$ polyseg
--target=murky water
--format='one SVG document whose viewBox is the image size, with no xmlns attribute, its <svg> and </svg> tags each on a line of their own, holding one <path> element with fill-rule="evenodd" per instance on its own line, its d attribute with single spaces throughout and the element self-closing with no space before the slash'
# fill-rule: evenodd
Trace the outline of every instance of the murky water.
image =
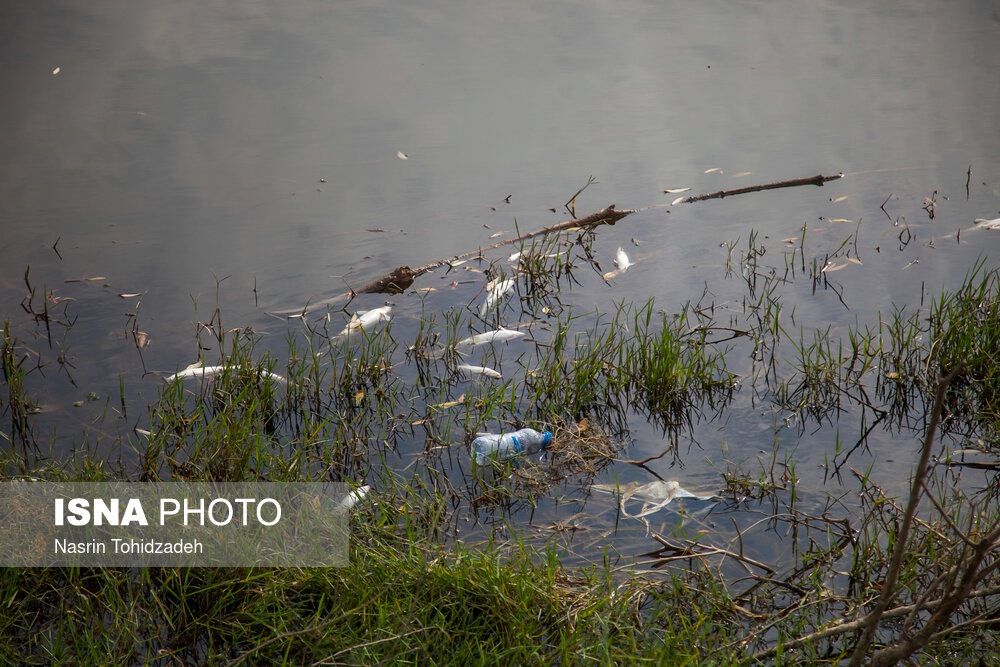
<svg viewBox="0 0 1000 667">
<path fill-rule="evenodd" d="M 277 351 L 290 324 L 268 313 L 328 297 L 401 265 L 416 266 L 494 242 L 492 235 L 539 228 L 568 218 L 562 204 L 593 175 L 599 179 L 574 202 L 581 215 L 614 203 L 620 208 L 648 208 L 600 231 L 594 250 L 606 271 L 620 245 L 638 264 L 607 284 L 594 272 L 562 298 L 579 309 L 612 309 L 616 299 L 654 300 L 668 312 L 700 299 L 735 310 L 745 285 L 726 276 L 727 242 L 745 250 L 752 230 L 768 264 L 778 268 L 806 225 L 810 258 L 837 250 L 850 236 L 860 262 L 827 275 L 831 288 L 801 279 L 782 289 L 783 302 L 803 327 L 829 326 L 834 337 L 896 304 L 913 304 L 957 285 L 978 257 L 992 268 L 1000 233 L 957 231 L 1000 214 L 1000 11 L 990 3 L 700 3 L 673 7 L 631 2 L 506 3 L 488 7 L 455 2 L 5 3 L 0 10 L 0 90 L 0 230 L 0 312 L 14 330 L 35 330 L 22 305 L 29 284 L 53 293 L 73 323 L 71 336 L 56 327 L 52 344 L 70 363 L 31 374 L 29 388 L 46 409 L 37 419 L 56 425 L 54 451 L 66 451 L 125 383 L 130 405 L 154 397 L 159 377 L 197 359 L 195 328 L 219 307 L 226 327 L 251 326 L 270 335 Z M 752 462 L 779 439 L 801 474 L 814 481 L 837 439 L 854 443 L 857 421 L 798 427 L 744 399 L 717 420 L 701 422 L 674 457 L 648 463 L 656 473 L 703 490 L 717 487 L 725 460 Z M 675 206 L 664 189 L 691 187 L 690 194 L 840 171 L 848 176 L 834 183 Z M 633 418 L 629 458 L 642 459 L 664 450 L 661 430 Z M 395 296 L 397 338 L 412 336 L 421 310 L 422 296 Z M 472 302 L 483 280 L 426 297 L 426 306 L 441 309 Z M 906 471 L 913 452 L 905 447 L 874 458 L 876 469 Z M 606 471 L 605 480 L 650 481 L 648 472 L 625 464 Z M 445 287 L 456 277 L 439 271 L 420 278 L 416 287 Z M 149 339 L 140 356 L 128 334 L 134 327 Z M 541 516 L 573 514 L 554 505 L 540 507 Z M 381 305 L 383 296 L 359 298 L 357 308 Z"/>
</svg>

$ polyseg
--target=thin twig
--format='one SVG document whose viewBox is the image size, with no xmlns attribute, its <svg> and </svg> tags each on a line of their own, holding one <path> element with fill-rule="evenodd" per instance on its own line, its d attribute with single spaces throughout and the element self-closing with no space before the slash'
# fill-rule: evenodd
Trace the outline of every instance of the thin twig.
<svg viewBox="0 0 1000 667">
<path fill-rule="evenodd" d="M 947 388 L 953 379 L 964 370 L 964 364 L 960 363 L 956 368 L 938 382 L 933 410 L 910 491 L 909 499 L 903 516 L 903 520 L 889 564 L 889 568 L 879 597 L 870 613 L 864 618 L 863 631 L 850 660 L 849 667 L 860 667 L 867 653 L 881 618 L 894 595 L 901 565 L 908 543 L 909 532 L 922 494 L 922 481 L 926 477 L 932 447 L 943 408 Z"/>
<path fill-rule="evenodd" d="M 859 630 L 864 626 L 867 618 L 863 617 L 849 622 L 841 622 L 811 634 L 781 643 L 781 649 L 786 650 L 809 644 L 825 638 Z M 883 613 L 882 618 L 894 618 L 911 613 L 918 606 L 910 604 L 887 610 Z M 778 651 L 778 645 L 761 651 L 746 659 L 742 662 L 757 662 L 775 655 Z M 976 590 L 969 593 L 965 598 L 973 598 L 990 596 L 1000 594 L 1000 585 L 986 589 Z M 925 603 L 924 608 L 930 610 L 935 609 L 944 603 L 943 598 Z"/>
</svg>

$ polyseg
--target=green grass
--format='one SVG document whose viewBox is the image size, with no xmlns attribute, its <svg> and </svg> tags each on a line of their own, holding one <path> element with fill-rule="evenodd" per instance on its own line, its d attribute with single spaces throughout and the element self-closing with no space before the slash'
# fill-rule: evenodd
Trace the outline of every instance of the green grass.
<svg viewBox="0 0 1000 667">
<path fill-rule="evenodd" d="M 414 336 L 404 342 L 392 325 L 344 341 L 336 317 L 304 320 L 276 350 L 250 329 L 223 329 L 219 311 L 195 336 L 207 364 L 227 367 L 212 379 L 165 382 L 144 411 L 127 406 L 125 382 L 75 442 L 73 455 L 55 460 L 39 426 L 31 382 L 44 356 L 5 322 L 1 342 L 4 476 L 61 479 L 340 481 L 371 484 L 376 491 L 354 514 L 350 564 L 337 569 L 8 569 L 0 573 L 0 662 L 77 663 L 286 664 L 407 662 L 439 664 L 734 664 L 754 661 L 834 663 L 851 652 L 853 632 L 817 633 L 864 614 L 886 577 L 903 510 L 866 468 L 853 471 L 871 429 L 880 425 L 908 448 L 925 434 L 938 376 L 963 366 L 948 388 L 938 453 L 976 438 L 988 452 L 997 450 L 1000 337 L 1000 273 L 977 264 L 958 291 L 944 293 L 926 309 L 897 308 L 847 329 L 802 322 L 783 302 L 798 272 L 814 290 L 824 289 L 826 261 L 850 251 L 849 242 L 808 262 L 804 235 L 784 258 L 784 272 L 768 265 L 758 236 L 737 257 L 735 241 L 725 247 L 742 299 L 717 305 L 710 290 L 672 314 L 647 303 L 617 303 L 611 313 L 575 310 L 558 295 L 579 282 L 581 269 L 599 273 L 592 231 L 526 246 L 515 295 L 484 322 L 478 318 L 479 300 L 440 312 L 423 304 Z M 610 465 L 645 465 L 627 458 L 630 421 L 640 418 L 662 430 L 668 453 L 702 424 L 724 419 L 743 393 L 776 423 L 773 448 L 748 461 L 719 460 L 721 514 L 648 524 L 644 543 L 660 546 L 628 563 L 596 535 L 587 564 L 565 564 L 556 533 L 539 536 L 510 526 L 511 513 L 588 486 Z M 995 484 L 969 494 L 943 462 L 931 470 L 924 510 L 910 535 L 889 617 L 907 623 L 906 605 L 928 603 L 922 591 L 946 592 L 948 573 L 969 561 L 968 543 L 1000 521 Z M 820 428 L 851 412 L 863 415 L 856 446 L 837 444 L 826 460 L 828 479 L 843 483 L 821 506 L 803 504 L 799 453 L 779 442 L 782 423 Z M 473 433 L 528 424 L 553 430 L 557 437 L 547 464 L 472 468 L 463 452 Z M 924 651 L 927 657 L 967 656 L 997 644 L 985 620 L 998 601 L 995 573 L 987 571 L 946 632 Z M 457 350 L 454 342 L 485 327 L 518 320 L 531 335 L 515 344 Z M 465 381 L 454 371 L 459 362 L 502 368 L 500 380 Z M 48 317 L 32 296 L 34 324 L 53 355 Z M 764 534 L 774 546 L 775 558 L 763 562 L 749 539 Z M 886 621 L 877 638 L 886 645 L 898 639 L 895 621 Z M 109 438 L 117 443 L 117 458 L 106 456 Z"/>
</svg>

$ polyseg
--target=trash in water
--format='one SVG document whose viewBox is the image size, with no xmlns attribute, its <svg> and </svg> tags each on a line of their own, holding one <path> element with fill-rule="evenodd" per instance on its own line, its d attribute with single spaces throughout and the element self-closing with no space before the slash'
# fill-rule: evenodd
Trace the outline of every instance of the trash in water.
<svg viewBox="0 0 1000 667">
<path fill-rule="evenodd" d="M 637 481 L 623 485 L 611 484 L 595 484 L 591 488 L 598 491 L 616 494 L 620 494 L 619 505 L 623 515 L 627 517 L 640 518 L 656 512 L 663 508 L 673 500 L 679 498 L 691 498 L 699 500 L 712 500 L 714 496 L 704 496 L 695 494 L 686 490 L 675 480 L 667 481 L 660 480 L 640 485 Z M 626 510 L 625 503 L 632 499 L 643 502 L 638 514 L 631 514 Z"/>
<path fill-rule="evenodd" d="M 470 452 L 478 465 L 482 465 L 490 460 L 502 460 L 522 454 L 531 454 L 539 451 L 551 442 L 553 437 L 552 433 L 548 431 L 540 432 L 531 428 L 524 428 L 517 431 L 503 434 L 481 433 L 471 443 Z"/>
</svg>

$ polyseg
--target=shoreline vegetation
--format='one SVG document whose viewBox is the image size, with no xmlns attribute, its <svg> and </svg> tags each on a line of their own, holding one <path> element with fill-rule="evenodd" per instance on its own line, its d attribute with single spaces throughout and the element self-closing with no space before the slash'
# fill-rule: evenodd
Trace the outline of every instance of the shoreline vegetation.
<svg viewBox="0 0 1000 667">
<path fill-rule="evenodd" d="M 857 229 L 832 250 L 813 253 L 807 224 L 765 259 L 765 241 L 755 234 L 723 245 L 726 278 L 741 297 L 718 303 L 710 290 L 671 313 L 648 301 L 580 312 L 566 299 L 586 271 L 608 280 L 649 259 L 618 249 L 613 273 L 597 261 L 597 225 L 572 226 L 519 239 L 515 255 L 477 263 L 484 285 L 468 305 L 441 310 L 428 305 L 427 291 L 414 290 L 372 313 L 302 309 L 278 347 L 249 327 L 225 328 L 220 308 L 197 326 L 198 364 L 163 378 L 149 406 L 127 405 L 125 383 L 67 455 L 56 456 L 29 378 L 45 365 L 68 363 L 52 333 L 70 335 L 74 316 L 26 275 L 25 317 L 2 322 L 0 399 L 2 479 L 97 481 L 346 481 L 359 490 L 351 510 L 350 564 L 342 568 L 92 568 L 4 569 L 0 574 L 0 662 L 108 664 L 372 664 L 384 662 L 563 664 L 893 664 L 912 655 L 933 662 L 965 662 L 998 652 L 1000 505 L 994 471 L 1000 468 L 1000 270 L 980 260 L 960 286 L 915 307 L 891 307 L 846 329 L 806 321 L 787 304 L 792 287 L 840 294 L 831 273 L 860 265 Z M 690 491 L 656 473 L 654 460 L 679 461 L 698 424 L 713 423 L 745 403 L 801 434 L 837 425 L 837 437 L 818 473 L 800 466 L 794 449 L 775 444 L 754 460 L 720 461 L 716 488 Z M 467 452 L 475 433 L 526 426 L 552 431 L 554 439 L 544 456 L 475 465 Z M 872 442 L 886 433 L 912 467 L 907 480 L 881 478 Z M 663 452 L 638 460 L 630 450 L 630 423 L 638 418 L 663 433 Z M 517 518 L 586 500 L 587 510 L 556 513 L 548 527 L 517 525 Z M 625 468 L 651 482 L 594 484 L 603 473 Z M 606 539 L 621 529 L 646 548 L 631 555 Z M 140 357 L 146 342 L 135 318 L 128 329 Z M 416 319 L 415 331 L 396 335 L 401 312 Z M 470 260 L 452 258 L 449 271 Z"/>
</svg>

